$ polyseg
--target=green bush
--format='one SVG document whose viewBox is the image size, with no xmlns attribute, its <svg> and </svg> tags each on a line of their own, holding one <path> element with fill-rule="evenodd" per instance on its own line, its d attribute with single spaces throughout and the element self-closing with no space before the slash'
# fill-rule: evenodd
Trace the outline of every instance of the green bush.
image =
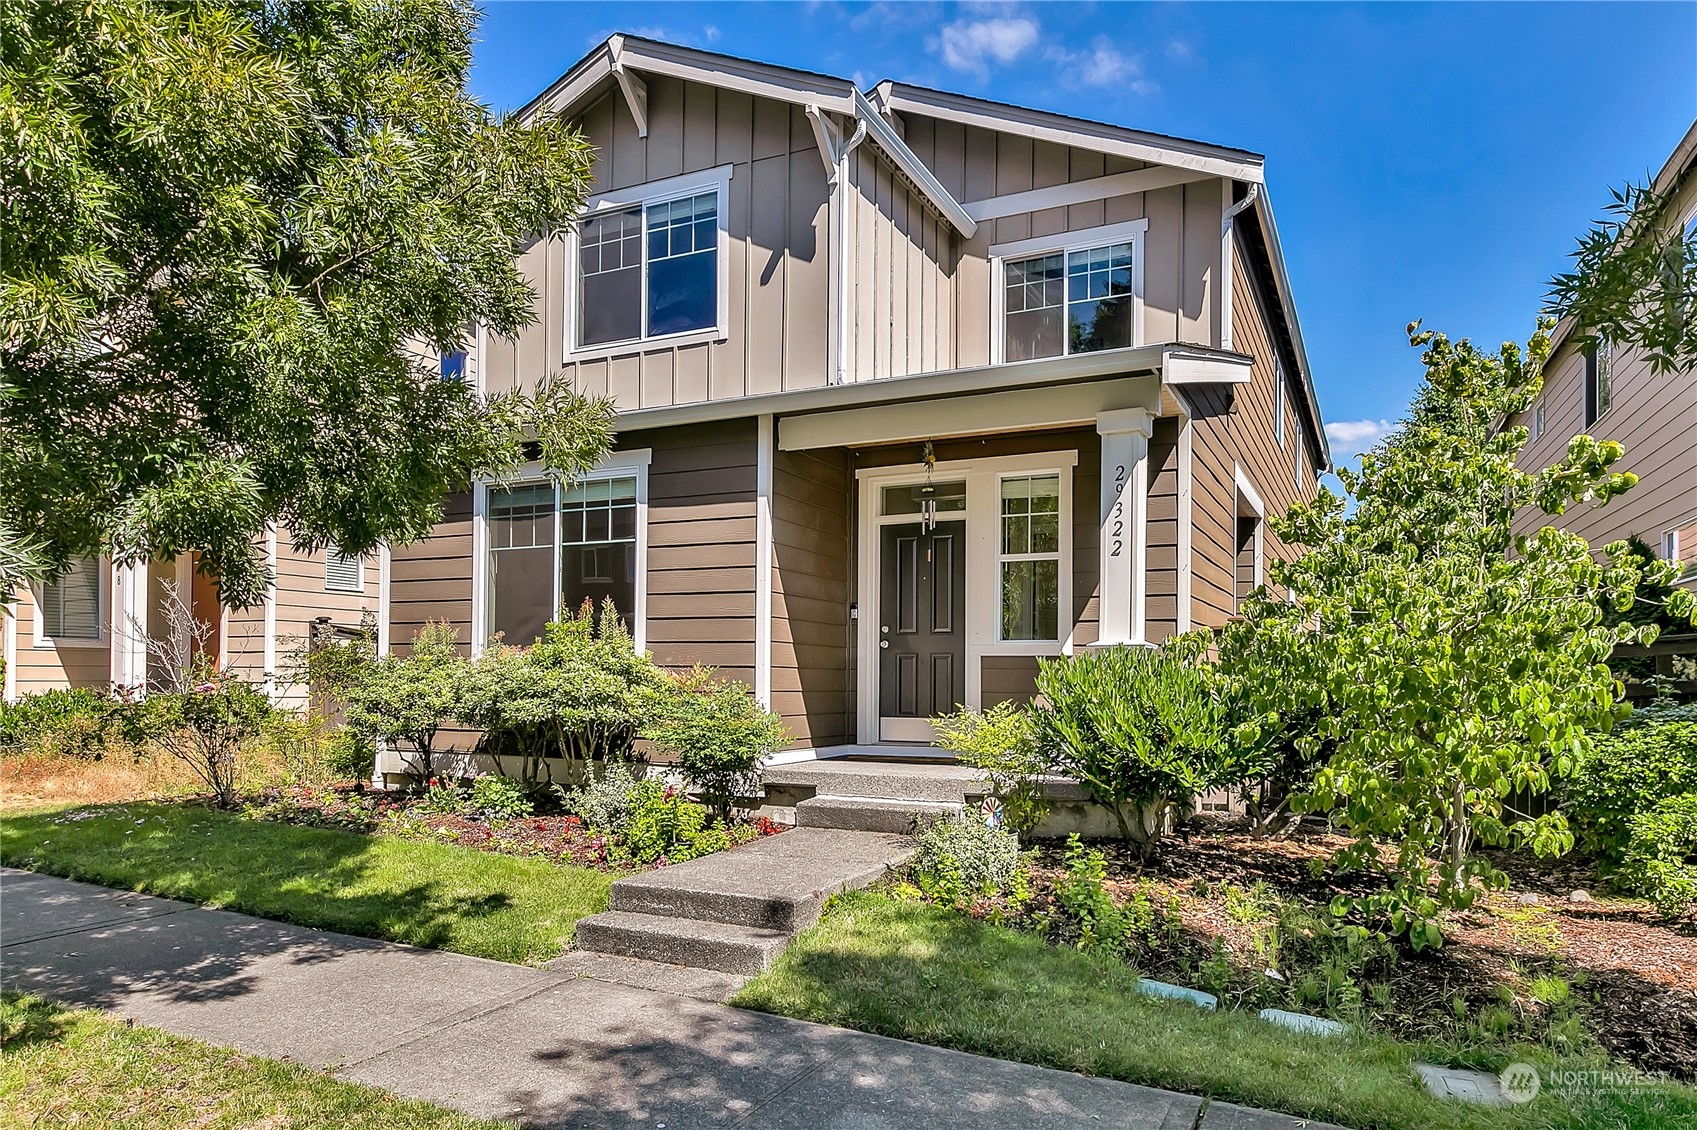
<svg viewBox="0 0 1697 1130">
<path fill-rule="evenodd" d="M 420 812 L 439 815 L 460 815 L 466 812 L 468 807 L 467 790 L 456 780 L 440 777 L 430 777 L 424 783 L 424 792 L 416 807 Z"/>
<path fill-rule="evenodd" d="M 938 734 L 936 744 L 955 753 L 960 761 L 982 772 L 994 796 L 1001 802 L 1004 821 L 1017 834 L 1030 834 L 1041 825 L 1051 806 L 1045 795 L 1044 777 L 1053 770 L 1035 739 L 1026 707 L 1006 700 L 981 713 L 967 708 L 932 720 Z"/>
<path fill-rule="evenodd" d="M 106 754 L 110 741 L 117 740 L 136 746 L 152 735 L 140 704 L 114 700 L 110 695 L 87 688 L 51 690 L 22 696 L 14 703 L 0 705 L 0 751 L 16 751 L 97 760 Z"/>
<path fill-rule="evenodd" d="M 1625 856 L 1634 816 L 1649 812 L 1666 799 L 1697 791 L 1697 713 L 1691 707 L 1638 711 L 1595 741 L 1594 752 L 1562 786 L 1561 805 L 1582 846 L 1609 864 L 1619 864 Z"/>
<path fill-rule="evenodd" d="M 470 796 L 470 807 L 486 818 L 492 820 L 521 818 L 530 816 L 535 808 L 520 782 L 498 775 L 482 775 L 473 780 Z"/>
<path fill-rule="evenodd" d="M 1156 648 L 1120 647 L 1094 649 L 1069 657 L 1039 660 L 1038 700 L 1030 712 L 1035 739 L 1060 773 L 1082 782 L 1096 802 L 1110 808 L 1127 842 L 1143 841 L 1146 853 L 1163 832 L 1169 811 L 1212 787 L 1235 782 L 1238 766 L 1219 678 L 1203 658 L 1195 641 L 1181 638 Z M 1121 806 L 1140 808 L 1143 825 L 1135 836 Z"/>
<path fill-rule="evenodd" d="M 198 661 L 192 677 L 193 689 L 180 694 L 158 693 L 145 700 L 146 710 L 160 746 L 187 765 L 210 790 L 218 807 L 234 807 L 242 752 L 260 733 L 274 711 L 265 696 L 250 684 L 213 668 L 208 660 Z"/>
<path fill-rule="evenodd" d="M 731 840 L 723 826 L 708 827 L 708 810 L 703 806 L 689 802 L 678 790 L 656 779 L 647 779 L 638 783 L 630 793 L 630 809 L 620 847 L 621 852 L 638 863 L 679 863 L 728 848 Z"/>
<path fill-rule="evenodd" d="M 1011 833 L 990 826 L 982 820 L 964 816 L 935 819 L 919 829 L 911 869 L 916 883 L 929 897 L 957 906 L 977 897 L 998 895 L 1014 890 L 1019 880 L 1021 863 L 1018 838 Z"/>
<path fill-rule="evenodd" d="M 326 739 L 322 754 L 322 765 L 325 772 L 331 779 L 368 781 L 375 771 L 375 747 L 369 738 L 350 726 L 342 726 L 331 733 Z"/>
<path fill-rule="evenodd" d="M 578 788 L 567 790 L 556 785 L 554 789 L 563 809 L 580 817 L 587 828 L 610 836 L 622 834 L 628 824 L 632 805 L 632 795 L 647 770 L 627 761 L 615 760 L 603 763 L 599 776 L 593 774 Z"/>
<path fill-rule="evenodd" d="M 467 664 L 458 652 L 456 630 L 446 623 L 430 622 L 415 635 L 409 655 L 390 654 L 343 672 L 339 692 L 347 699 L 346 724 L 369 742 L 390 742 L 409 763 L 413 773 L 422 781 L 435 777 L 434 742 L 438 730 L 454 719 Z"/>
<path fill-rule="evenodd" d="M 598 613 L 587 601 L 579 611 L 548 624 L 541 639 L 529 649 L 495 645 L 467 669 L 459 688 L 458 721 L 484 732 L 477 750 L 500 764 L 511 757 L 519 762 L 518 778 L 532 788 L 540 784 L 544 759 L 564 759 L 561 771 L 567 785 L 576 786 L 586 780 L 594 762 L 629 757 L 634 739 L 651 716 L 666 687 L 666 676 L 644 653 L 638 652 L 610 600 Z"/>
<path fill-rule="evenodd" d="M 1697 900 L 1697 791 L 1661 800 L 1653 808 L 1633 815 L 1629 821 L 1621 875 L 1634 891 L 1650 899 L 1665 916 L 1674 917 L 1684 914 Z"/>
<path fill-rule="evenodd" d="M 754 795 L 760 787 L 760 762 L 783 744 L 787 736 L 779 716 L 761 706 L 742 682 L 715 680 L 711 668 L 697 667 L 670 678 L 668 692 L 659 699 L 652 719 L 641 731 L 659 750 L 677 756 L 679 770 L 724 823 L 729 821 L 731 807 L 737 799 Z"/>
</svg>

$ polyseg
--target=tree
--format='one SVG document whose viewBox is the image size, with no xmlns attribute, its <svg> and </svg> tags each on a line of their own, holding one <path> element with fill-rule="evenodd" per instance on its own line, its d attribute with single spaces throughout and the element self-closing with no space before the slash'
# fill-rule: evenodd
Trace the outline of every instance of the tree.
<svg viewBox="0 0 1697 1130">
<path fill-rule="evenodd" d="M 310 550 L 332 543 L 350 554 L 427 534 L 446 494 L 477 472 L 502 473 L 522 461 L 532 440 L 549 466 L 570 477 L 605 450 L 611 410 L 546 380 L 536 393 L 485 396 L 437 372 L 436 354 L 461 348 L 473 326 L 510 336 L 532 319 L 533 293 L 516 268 L 514 247 L 562 231 L 580 210 L 591 178 L 591 149 L 571 126 L 544 112 L 525 122 L 494 116 L 465 91 L 477 14 L 466 0 L 166 4 L 116 0 L 96 4 L 36 3 L 0 5 L 0 203 L 7 217 L 0 267 L 0 588 L 54 570 L 76 555 L 109 551 L 122 563 L 198 550 L 226 605 L 256 604 L 269 581 L 254 542 L 269 521 Z"/>
<path fill-rule="evenodd" d="M 346 724 L 357 733 L 375 742 L 395 744 L 421 782 L 427 782 L 436 775 L 434 748 L 437 732 L 456 717 L 467 680 L 467 662 L 458 652 L 456 630 L 449 624 L 429 621 L 414 637 L 409 655 L 390 654 L 374 659 L 342 684 L 339 692 L 346 697 Z"/>
<path fill-rule="evenodd" d="M 1557 317 L 1574 317 L 1584 340 L 1601 338 L 1640 349 L 1655 372 L 1666 373 L 1697 368 L 1697 227 L 1688 228 L 1678 223 L 1676 187 L 1658 191 L 1654 185 L 1630 185 L 1612 192 L 1603 216 L 1577 241 L 1573 271 L 1556 275 L 1550 282 L 1550 308 Z"/>
<path fill-rule="evenodd" d="M 1420 947 L 1442 943 L 1435 917 L 1442 908 L 1468 906 L 1482 888 L 1507 879 L 1473 851 L 1478 844 L 1522 844 L 1545 856 L 1568 850 L 1573 837 L 1558 811 L 1535 816 L 1508 808 L 1510 794 L 1540 794 L 1583 761 L 1593 737 L 1621 715 L 1618 687 L 1604 662 L 1617 643 L 1653 637 L 1654 627 L 1605 623 L 1598 599 L 1625 610 L 1641 584 L 1666 582 L 1673 565 L 1634 558 L 1620 542 L 1600 562 L 1580 536 L 1551 527 L 1517 537 L 1511 530 L 1516 515 L 1530 506 L 1558 515 L 1570 504 L 1602 504 L 1633 486 L 1636 476 L 1610 470 L 1623 453 L 1619 444 L 1575 436 L 1561 462 L 1537 471 L 1519 467 L 1527 429 L 1497 427 L 1537 396 L 1550 343 L 1546 319 L 1525 351 L 1506 343 L 1495 356 L 1410 325 L 1410 344 L 1424 349 L 1425 383 L 1410 418 L 1355 471 L 1338 472 L 1355 508 L 1327 489 L 1272 523 L 1283 540 L 1306 551 L 1292 563 L 1274 562 L 1273 582 L 1290 590 L 1288 601 L 1261 594 L 1221 639 L 1222 665 L 1271 725 L 1310 710 L 1317 720 L 1297 744 L 1311 755 L 1330 749 L 1310 783 L 1292 798 L 1296 810 L 1327 813 L 1354 841 L 1333 860 L 1343 871 L 1380 868 L 1382 843 L 1394 852 L 1387 889 L 1352 905 Z M 1670 612 L 1690 617 L 1690 593 L 1670 595 Z"/>
</svg>

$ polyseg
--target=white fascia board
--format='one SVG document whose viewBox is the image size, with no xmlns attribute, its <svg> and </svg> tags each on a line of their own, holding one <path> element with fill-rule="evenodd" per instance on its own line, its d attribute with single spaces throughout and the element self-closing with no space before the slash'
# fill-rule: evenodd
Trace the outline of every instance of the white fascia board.
<svg viewBox="0 0 1697 1130">
<path fill-rule="evenodd" d="M 1164 383 L 1172 385 L 1207 384 L 1245 384 L 1250 383 L 1253 359 L 1249 356 L 1240 354 L 1224 354 L 1212 351 L 1205 354 L 1174 350 L 1167 353 L 1163 370 Z"/>
<path fill-rule="evenodd" d="M 613 61 L 610 41 L 598 46 L 559 78 L 518 111 L 515 116 L 521 121 L 527 120 L 544 110 L 559 113 L 568 112 L 605 81 L 613 76 Z"/>
<path fill-rule="evenodd" d="M 980 222 L 987 220 L 1150 191 L 1213 178 L 1211 174 L 1183 168 L 1157 166 L 968 202 L 962 206 L 968 214 Z"/>
<path fill-rule="evenodd" d="M 1249 182 L 1260 182 L 1264 176 L 1263 160 L 1256 154 L 1044 112 L 886 82 L 874 90 L 883 106 L 894 111 L 908 111 L 996 131 L 1127 157 L 1136 160 L 1189 169 L 1214 177 L 1228 177 Z"/>
<path fill-rule="evenodd" d="M 1301 332 L 1299 320 L 1267 189 L 1264 184 L 1253 206 L 1260 221 L 1271 259 L 1280 303 L 1283 307 L 1308 403 L 1314 418 L 1317 442 L 1322 456 L 1322 471 L 1331 471 L 1333 467 L 1321 412 Z"/>
<path fill-rule="evenodd" d="M 918 157 L 908 147 L 893 127 L 859 90 L 854 89 L 854 115 L 867 124 L 867 131 L 873 140 L 890 158 L 900 171 L 916 185 L 938 211 L 965 238 L 971 239 L 977 230 L 977 222 L 966 210 L 942 185 Z"/>
</svg>

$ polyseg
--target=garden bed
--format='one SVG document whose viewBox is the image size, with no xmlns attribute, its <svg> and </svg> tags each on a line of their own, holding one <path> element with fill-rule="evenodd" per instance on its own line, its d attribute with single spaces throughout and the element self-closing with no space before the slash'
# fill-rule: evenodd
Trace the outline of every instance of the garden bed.
<svg viewBox="0 0 1697 1130">
<path fill-rule="evenodd" d="M 494 817 L 474 811 L 434 811 L 432 795 L 366 791 L 352 786 L 314 786 L 292 785 L 265 788 L 251 798 L 245 813 L 260 820 L 310 827 L 329 827 L 347 831 L 445 843 L 497 854 L 543 858 L 556 862 L 623 873 L 648 867 L 623 851 L 617 837 L 587 826 L 579 816 L 558 811 L 506 818 Z M 733 822 L 726 831 L 729 848 L 784 831 L 784 827 L 762 817 Z M 651 866 L 664 866 L 670 861 L 662 854 Z"/>
<path fill-rule="evenodd" d="M 1334 896 L 1369 889 L 1371 884 L 1316 874 L 1315 865 L 1343 844 L 1341 838 L 1312 831 L 1272 840 L 1216 829 L 1165 843 L 1156 862 L 1142 866 L 1116 842 L 1091 844 L 1106 855 L 1105 888 L 1118 905 L 1148 905 L 1151 929 L 1125 946 L 1125 959 L 1143 973 L 1214 992 L 1228 1008 L 1283 1007 L 1358 1021 L 1403 1039 L 1500 1043 L 1521 1039 L 1568 1051 L 1594 1045 L 1646 1072 L 1697 1079 L 1697 932 L 1690 921 L 1667 922 L 1644 901 L 1612 898 L 1598 892 L 1598 878 L 1586 865 L 1569 859 L 1543 865 L 1506 853 L 1494 861 L 1512 876 L 1511 886 L 1443 919 L 1446 945 L 1418 954 L 1404 946 L 1373 942 L 1352 958 L 1345 942 L 1324 938 L 1326 909 Z M 968 907 L 975 917 L 995 918 L 1069 944 L 1079 941 L 1059 905 L 1058 891 L 1068 878 L 1063 847 L 1049 845 L 1036 852 L 1029 870 L 1030 900 L 1017 909 L 984 899 Z"/>
</svg>

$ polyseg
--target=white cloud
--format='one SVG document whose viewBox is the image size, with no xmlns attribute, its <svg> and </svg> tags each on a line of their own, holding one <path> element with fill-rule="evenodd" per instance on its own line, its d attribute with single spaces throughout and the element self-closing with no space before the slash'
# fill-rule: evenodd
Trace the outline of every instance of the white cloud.
<svg viewBox="0 0 1697 1130">
<path fill-rule="evenodd" d="M 1175 61 L 1187 61 L 1194 57 L 1195 53 L 1193 47 L 1187 42 L 1183 40 L 1172 40 L 1167 44 L 1166 53 L 1169 58 Z"/>
<path fill-rule="evenodd" d="M 1098 36 L 1087 50 L 1071 51 L 1059 46 L 1051 46 L 1044 55 L 1064 68 L 1062 82 L 1071 87 L 1121 85 L 1139 94 L 1152 93 L 1157 87 L 1143 77 L 1141 62 L 1120 52 L 1106 36 Z"/>
<path fill-rule="evenodd" d="M 980 78 L 987 77 L 991 64 L 1005 65 L 1016 60 L 1036 44 L 1039 36 L 1039 25 L 1035 20 L 1022 16 L 1013 18 L 959 19 L 941 29 L 940 37 L 933 45 L 941 54 L 943 62 L 951 69 L 972 74 Z"/>
<path fill-rule="evenodd" d="M 1325 424 L 1325 431 L 1328 438 L 1334 442 L 1344 445 L 1354 445 L 1369 446 L 1388 435 L 1394 428 L 1393 424 L 1383 419 L 1375 420 L 1366 419 L 1354 421 L 1335 421 Z"/>
</svg>

